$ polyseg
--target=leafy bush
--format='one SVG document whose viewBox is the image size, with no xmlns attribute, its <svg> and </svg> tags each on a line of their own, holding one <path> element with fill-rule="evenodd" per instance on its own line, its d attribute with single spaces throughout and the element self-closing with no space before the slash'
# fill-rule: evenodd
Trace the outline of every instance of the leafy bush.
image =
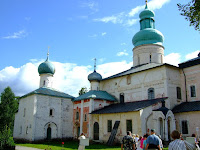
<svg viewBox="0 0 200 150">
<path fill-rule="evenodd" d="M 15 145 L 11 132 L 10 128 L 8 128 L 7 125 L 1 133 L 0 131 L 0 150 L 3 149 L 10 147 L 14 147 Z"/>
</svg>

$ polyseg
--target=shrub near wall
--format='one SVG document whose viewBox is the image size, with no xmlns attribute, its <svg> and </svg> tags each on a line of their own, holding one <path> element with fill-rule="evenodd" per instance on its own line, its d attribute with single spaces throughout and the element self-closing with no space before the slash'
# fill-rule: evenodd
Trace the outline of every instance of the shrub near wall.
<svg viewBox="0 0 200 150">
<path fill-rule="evenodd" d="M 3 131 L 0 132 L 0 150 L 7 150 L 5 149 L 14 150 L 15 148 L 15 144 L 12 136 L 11 135 L 11 130 L 6 126 Z"/>
</svg>

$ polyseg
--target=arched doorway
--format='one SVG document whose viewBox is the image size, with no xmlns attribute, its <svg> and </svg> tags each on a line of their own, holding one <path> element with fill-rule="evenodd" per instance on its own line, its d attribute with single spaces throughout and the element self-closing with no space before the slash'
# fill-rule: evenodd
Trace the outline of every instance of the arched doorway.
<svg viewBox="0 0 200 150">
<path fill-rule="evenodd" d="M 51 140 L 51 129 L 50 124 L 47 129 L 47 140 Z"/>
<path fill-rule="evenodd" d="M 94 129 L 93 127 L 94 133 L 94 140 L 99 140 L 99 126 L 98 122 L 95 122 L 94 125 Z"/>
</svg>

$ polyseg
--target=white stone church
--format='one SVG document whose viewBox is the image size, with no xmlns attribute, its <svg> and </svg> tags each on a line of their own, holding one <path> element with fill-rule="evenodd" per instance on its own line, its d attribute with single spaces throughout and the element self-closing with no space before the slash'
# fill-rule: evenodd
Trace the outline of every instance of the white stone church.
<svg viewBox="0 0 200 150">
<path fill-rule="evenodd" d="M 194 133 L 198 134 L 200 125 L 200 82 L 200 57 L 181 63 L 178 67 L 169 64 L 163 63 L 164 53 L 163 41 L 164 37 L 161 32 L 155 29 L 154 12 L 148 9 L 147 4 L 145 8 L 140 14 L 140 31 L 135 34 L 132 40 L 134 46 L 133 51 L 133 66 L 127 70 L 103 79 L 101 75 L 97 73 L 95 68 L 93 73 L 87 75 L 91 86 L 90 91 L 78 97 L 74 97 L 56 90 L 52 88 L 53 80 L 53 76 L 55 72 L 55 67 L 48 59 L 39 66 L 38 70 L 40 77 L 40 87 L 32 92 L 25 95 L 20 98 L 18 111 L 15 116 L 14 135 L 14 139 L 23 139 L 33 141 L 48 139 L 65 138 L 77 138 L 82 132 L 91 140 L 96 140 L 111 144 L 120 141 L 127 131 L 141 135 L 145 134 L 152 128 L 156 129 L 156 134 L 161 135 L 161 138 L 166 141 L 170 140 L 170 133 L 175 129 L 179 130 L 185 137 L 190 136 Z"/>
</svg>

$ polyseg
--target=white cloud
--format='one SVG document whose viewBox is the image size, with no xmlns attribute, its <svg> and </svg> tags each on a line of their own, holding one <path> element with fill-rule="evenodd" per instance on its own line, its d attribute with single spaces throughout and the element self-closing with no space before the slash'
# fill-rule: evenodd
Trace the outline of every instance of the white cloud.
<svg viewBox="0 0 200 150">
<path fill-rule="evenodd" d="M 85 2 L 81 3 L 81 5 L 79 6 L 88 8 L 93 11 L 93 13 L 100 11 L 98 9 L 98 3 L 94 1 L 88 1 L 90 2 Z"/>
<path fill-rule="evenodd" d="M 117 56 L 127 56 L 128 54 L 125 49 L 124 51 L 119 52 L 118 51 Z"/>
<path fill-rule="evenodd" d="M 152 9 L 153 10 L 157 9 L 161 9 L 163 5 L 164 5 L 171 1 L 172 0 L 153 0 L 148 3 L 148 8 Z"/>
<path fill-rule="evenodd" d="M 125 24 L 125 25 L 130 26 L 131 26 L 137 23 L 138 21 L 138 19 L 128 19 Z"/>
<path fill-rule="evenodd" d="M 102 63 L 107 59 L 105 58 L 101 58 L 96 61 L 99 61 L 101 63 Z"/>
<path fill-rule="evenodd" d="M 128 45 L 125 43 L 121 43 L 121 45 Z"/>
<path fill-rule="evenodd" d="M 110 23 L 117 24 L 122 24 L 126 26 L 131 26 L 137 23 L 138 19 L 132 19 L 132 17 L 133 17 L 141 11 L 144 10 L 145 6 L 146 5 L 141 5 L 143 6 L 138 6 L 130 10 L 132 11 L 128 12 L 123 12 L 119 13 L 116 15 L 112 15 L 100 18 L 94 19 L 94 21 L 97 21 L 107 23 L 112 22 Z M 158 9 L 162 8 L 162 6 L 171 1 L 169 0 L 153 0 L 148 3 L 148 8 L 150 8 L 152 10 Z"/>
<path fill-rule="evenodd" d="M 19 30 L 21 31 L 15 32 L 12 34 L 8 36 L 3 37 L 3 39 L 14 39 L 23 38 L 27 36 L 29 34 L 24 30 Z"/>
<path fill-rule="evenodd" d="M 103 36 L 107 34 L 108 33 L 104 32 L 100 34 Z"/>
<path fill-rule="evenodd" d="M 138 6 L 134 8 L 128 13 L 129 17 L 131 17 L 136 16 L 134 15 L 138 13 L 142 10 L 144 10 L 144 5 L 142 6 Z"/>
<path fill-rule="evenodd" d="M 21 96 L 30 92 L 38 88 L 39 88 L 39 82 L 40 78 L 37 70 L 39 65 L 42 62 L 40 61 L 36 62 L 28 63 L 19 68 L 15 68 L 11 66 L 6 68 L 2 70 L 0 70 L 0 92 L 2 92 L 7 86 L 11 87 L 16 96 Z M 54 81 L 53 88 L 57 89 L 58 90 L 69 94 L 73 96 L 78 96 L 78 94 L 79 90 L 83 87 L 87 87 L 89 90 L 90 84 L 87 78 L 89 74 L 89 73 L 93 72 L 93 67 L 89 66 L 79 66 L 76 64 L 71 63 L 67 63 L 53 62 L 54 66 L 55 64 L 56 71 L 54 75 Z M 97 65 L 97 72 L 102 73 L 100 74 L 104 77 L 115 74 L 130 68 L 132 63 L 128 63 L 124 61 L 122 62 L 113 62 L 105 64 L 99 65 Z"/>
<path fill-rule="evenodd" d="M 200 51 L 198 49 L 197 51 L 190 53 L 185 56 L 186 60 L 192 59 L 197 57 Z"/>
<path fill-rule="evenodd" d="M 39 84 L 39 76 L 37 72 L 37 68 L 38 64 L 37 63 L 33 64 L 31 63 L 27 63 L 19 68 L 15 68 L 11 66 L 4 69 L 0 71 L 0 91 L 1 91 L 8 86 L 10 86 L 11 87 L 13 91 L 17 96 L 22 95 L 31 91 L 32 90 L 37 88 Z"/>
<path fill-rule="evenodd" d="M 132 62 L 129 63 L 125 61 L 120 61 L 122 62 L 113 62 L 102 64 L 98 66 L 97 67 L 97 72 L 101 74 L 103 78 L 109 77 L 110 76 L 121 72 L 131 68 L 133 64 L 132 63 Z"/>
<path fill-rule="evenodd" d="M 110 22 L 114 23 L 114 24 L 118 23 L 122 23 L 122 18 L 119 16 L 113 16 L 115 15 L 101 18 L 94 19 L 94 21 L 107 23 Z"/>
<path fill-rule="evenodd" d="M 171 53 L 167 55 L 164 57 L 164 63 L 167 63 L 173 65 L 178 66 L 178 65 L 181 61 L 181 55 L 178 53 Z"/>
</svg>

